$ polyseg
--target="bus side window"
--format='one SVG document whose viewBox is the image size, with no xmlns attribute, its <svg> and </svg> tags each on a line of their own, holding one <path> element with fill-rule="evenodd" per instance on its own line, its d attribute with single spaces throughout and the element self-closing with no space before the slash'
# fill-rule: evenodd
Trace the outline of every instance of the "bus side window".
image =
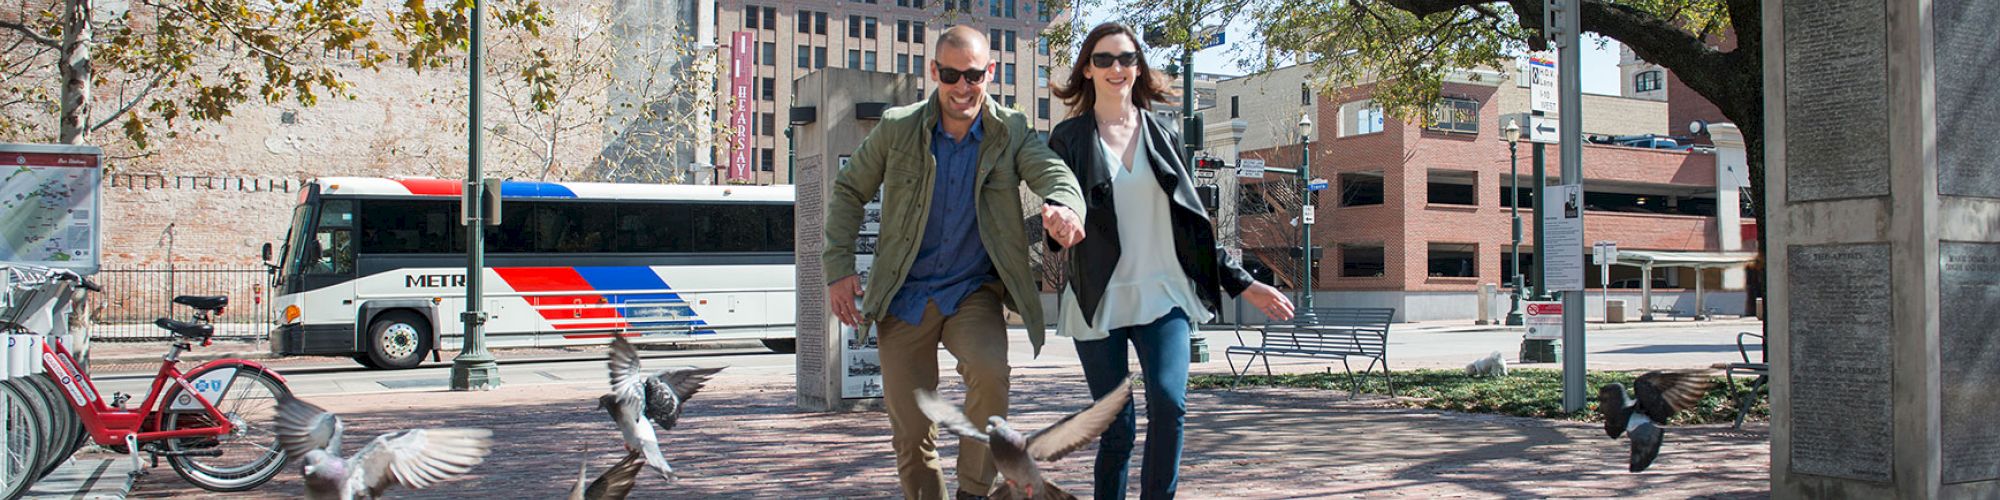
<svg viewBox="0 0 2000 500">
<path fill-rule="evenodd" d="M 329 200 L 321 206 L 319 221 L 307 252 L 309 273 L 346 275 L 354 271 L 354 249 L 352 234 L 354 218 L 352 202 L 348 200 Z"/>
</svg>

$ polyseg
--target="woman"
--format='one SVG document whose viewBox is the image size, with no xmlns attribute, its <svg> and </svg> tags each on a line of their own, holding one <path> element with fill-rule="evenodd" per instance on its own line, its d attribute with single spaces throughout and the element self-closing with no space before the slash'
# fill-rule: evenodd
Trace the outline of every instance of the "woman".
<svg viewBox="0 0 2000 500">
<path fill-rule="evenodd" d="M 1140 476 L 1142 499 L 1174 497 L 1181 451 L 1190 350 L 1189 336 L 1193 326 L 1211 319 L 1225 289 L 1275 318 L 1289 319 L 1291 302 L 1271 286 L 1259 283 L 1216 247 L 1215 229 L 1197 198 L 1191 170 L 1179 157 L 1180 134 L 1142 109 L 1154 102 L 1165 102 L 1166 83 L 1151 71 L 1132 31 L 1123 25 L 1108 22 L 1092 29 L 1067 81 L 1051 90 L 1070 107 L 1072 116 L 1053 128 L 1050 147 L 1068 163 L 1084 192 L 1086 204 L 1085 239 L 1069 249 L 1068 277 L 1058 334 L 1073 337 L 1093 398 L 1100 398 L 1129 377 L 1127 344 L 1139 355 L 1148 416 L 1148 436 Z M 1095 498 L 1125 498 L 1127 466 L 1135 439 L 1135 410 L 1130 402 L 1102 436 L 1095 468 Z"/>
</svg>

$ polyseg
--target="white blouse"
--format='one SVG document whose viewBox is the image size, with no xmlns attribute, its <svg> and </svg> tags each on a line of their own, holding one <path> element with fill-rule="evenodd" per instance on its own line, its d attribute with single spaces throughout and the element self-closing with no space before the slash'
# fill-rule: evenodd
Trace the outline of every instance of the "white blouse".
<svg viewBox="0 0 2000 500">
<path fill-rule="evenodd" d="M 1138 148 L 1129 171 L 1125 170 L 1120 155 L 1099 139 L 1100 152 L 1112 163 L 1113 208 L 1118 218 L 1118 237 L 1121 244 L 1121 254 L 1105 289 L 1093 326 L 1084 322 L 1080 305 L 1071 287 L 1064 287 L 1057 334 L 1084 341 L 1104 339 L 1112 329 L 1150 324 L 1178 307 L 1198 326 L 1214 317 L 1201 303 L 1193 283 L 1179 264 L 1171 224 L 1169 201 L 1152 168 L 1142 142 Z"/>
</svg>

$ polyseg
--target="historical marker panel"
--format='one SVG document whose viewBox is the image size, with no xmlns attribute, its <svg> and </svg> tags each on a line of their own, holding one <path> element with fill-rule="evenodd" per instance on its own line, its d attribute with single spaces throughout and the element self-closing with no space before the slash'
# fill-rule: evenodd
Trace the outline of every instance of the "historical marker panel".
<svg viewBox="0 0 2000 500">
<path fill-rule="evenodd" d="M 1938 187 L 1940 194 L 2000 198 L 2000 135 L 1995 134 L 1994 118 L 2000 112 L 2000 56 L 2000 43 L 1996 43 L 1995 26 L 2000 26 L 2000 3 L 1989 0 L 1938 0 L 1935 5 L 1936 110 L 1937 144 L 1939 164 Z"/>
<path fill-rule="evenodd" d="M 825 171 L 823 159 L 818 156 L 798 158 L 796 167 L 795 224 L 796 299 L 795 326 L 795 343 L 796 382 L 802 407 L 823 408 L 839 396 L 830 392 L 825 381 L 829 354 L 835 350 L 827 334 L 830 318 L 821 255 L 824 248 L 825 205 L 824 196 Z"/>
<path fill-rule="evenodd" d="M 1795 202 L 1883 196 L 1889 195 L 1888 100 L 1886 53 L 1886 6 L 1882 0 L 1824 0 L 1808 2 L 1794 1 L 1784 3 L 1785 145 L 1788 201 Z"/>
<path fill-rule="evenodd" d="M 1943 482 L 1954 483 L 2000 479 L 2000 427 L 1994 424 L 2000 413 L 2000 359 L 2000 334 L 1996 334 L 1996 325 L 2000 325 L 2000 244 L 1941 242 L 1940 247 L 1940 335 L 1941 349 Z"/>
<path fill-rule="evenodd" d="M 1892 342 L 1893 331 L 1890 245 L 1882 244 L 1790 246 L 1787 277 L 1789 289 L 1790 370 L 1793 400 L 1791 467 L 1797 473 L 1873 481 L 1890 480 L 1893 451 Z"/>
</svg>

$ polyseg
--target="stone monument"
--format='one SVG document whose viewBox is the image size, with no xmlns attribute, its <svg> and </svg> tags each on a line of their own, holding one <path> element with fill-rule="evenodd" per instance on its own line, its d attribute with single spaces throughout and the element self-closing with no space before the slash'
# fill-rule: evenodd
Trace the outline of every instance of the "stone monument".
<svg viewBox="0 0 2000 500">
<path fill-rule="evenodd" d="M 2000 25 L 2000 3 L 1987 0 L 1782 0 L 1763 3 L 1768 203 L 1769 267 L 1775 271 L 1768 305 L 1772 369 L 1772 493 L 1779 498 L 1997 498 L 2000 488 L 2000 321 L 2000 128 L 1992 124 L 2000 109 L 2000 48 L 1992 28 Z"/>
</svg>

